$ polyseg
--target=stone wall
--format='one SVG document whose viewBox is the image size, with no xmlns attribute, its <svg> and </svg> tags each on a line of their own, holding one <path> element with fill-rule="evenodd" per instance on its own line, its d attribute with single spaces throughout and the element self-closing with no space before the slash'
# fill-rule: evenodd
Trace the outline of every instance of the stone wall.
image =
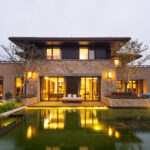
<svg viewBox="0 0 150 150">
<path fill-rule="evenodd" d="M 106 104 L 110 107 L 135 107 L 137 108 L 140 107 L 138 108 L 143 107 L 145 108 L 150 107 L 150 99 L 114 99 L 108 98 L 103 96 L 102 98 L 102 102 Z"/>
<path fill-rule="evenodd" d="M 39 101 L 38 97 L 31 97 L 33 98 L 29 98 L 23 99 L 22 104 L 23 102 L 26 106 L 30 106 L 39 102 Z"/>
<path fill-rule="evenodd" d="M 39 97 L 40 97 L 40 82 L 39 77 L 42 76 L 77 76 L 75 75 L 82 76 L 100 76 L 101 78 L 101 94 L 105 96 L 116 90 L 116 70 L 114 66 L 113 60 L 106 60 L 43 60 L 35 61 L 36 64 L 37 62 L 37 73 L 34 73 L 32 79 L 29 79 L 27 89 L 28 93 L 33 94 Z M 16 71 L 15 64 L 0 64 L 0 74 L 3 78 L 3 99 L 6 92 L 9 91 L 13 94 L 13 97 L 15 97 L 15 77 L 19 77 Z M 108 79 L 107 76 L 108 71 L 111 71 L 112 75 L 112 79 Z"/>
</svg>

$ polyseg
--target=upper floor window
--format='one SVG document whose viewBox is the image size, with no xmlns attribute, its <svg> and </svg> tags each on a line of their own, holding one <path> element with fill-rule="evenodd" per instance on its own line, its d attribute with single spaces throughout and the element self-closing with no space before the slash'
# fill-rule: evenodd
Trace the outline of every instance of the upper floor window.
<svg viewBox="0 0 150 150">
<path fill-rule="evenodd" d="M 95 59 L 95 54 L 93 49 L 84 48 L 80 48 L 79 58 L 82 60 L 90 59 L 91 60 Z"/>
<path fill-rule="evenodd" d="M 79 59 L 84 60 L 88 59 L 88 48 L 80 48 L 79 55 Z"/>
<path fill-rule="evenodd" d="M 47 51 L 47 59 L 61 59 L 61 52 L 59 48 L 48 48 Z"/>
<path fill-rule="evenodd" d="M 93 49 L 89 49 L 89 59 L 91 60 L 95 59 L 95 58 L 94 50 Z"/>
</svg>

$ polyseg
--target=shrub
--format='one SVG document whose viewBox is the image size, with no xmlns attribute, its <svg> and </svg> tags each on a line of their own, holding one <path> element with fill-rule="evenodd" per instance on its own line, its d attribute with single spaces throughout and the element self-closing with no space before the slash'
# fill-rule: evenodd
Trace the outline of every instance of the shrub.
<svg viewBox="0 0 150 150">
<path fill-rule="evenodd" d="M 10 93 L 9 91 L 5 93 L 5 97 L 7 101 L 8 100 L 12 98 L 12 96 L 11 91 Z"/>
<path fill-rule="evenodd" d="M 9 103 L 2 105 L 0 105 L 0 113 L 1 113 L 14 109 L 22 106 L 22 104 L 20 103 L 13 102 L 9 102 Z"/>
<path fill-rule="evenodd" d="M 22 100 L 20 95 L 16 97 L 16 102 L 20 103 L 21 101 Z"/>
</svg>

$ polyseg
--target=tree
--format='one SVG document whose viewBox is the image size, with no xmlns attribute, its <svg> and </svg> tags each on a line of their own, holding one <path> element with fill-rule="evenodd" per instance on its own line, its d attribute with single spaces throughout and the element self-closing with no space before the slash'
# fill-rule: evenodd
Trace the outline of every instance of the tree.
<svg viewBox="0 0 150 150">
<path fill-rule="evenodd" d="M 112 50 L 112 56 L 113 56 L 119 60 L 119 69 L 121 70 L 122 76 L 125 75 L 127 75 L 127 81 L 125 81 L 125 92 L 127 92 L 127 86 L 129 83 L 131 75 L 132 75 L 132 77 L 138 72 L 142 64 L 146 62 L 150 57 L 150 55 L 143 54 L 146 55 L 142 57 L 142 55 L 141 54 L 147 51 L 149 48 L 148 46 L 143 44 L 144 43 L 137 41 L 139 40 L 131 40 L 124 45 L 124 43 L 122 42 L 118 42 L 120 43 L 115 44 Z"/>
<path fill-rule="evenodd" d="M 17 46 L 12 43 L 11 42 L 8 46 L 2 45 L 0 46 L 3 52 L 0 55 L 1 62 L 2 61 L 9 61 L 11 63 L 15 64 L 15 67 L 17 75 L 20 76 L 22 73 L 23 77 L 23 92 L 26 96 L 27 93 L 28 77 L 27 78 L 28 73 L 32 73 L 37 71 L 37 68 L 38 64 L 39 63 L 35 62 L 35 58 L 41 58 L 42 54 L 40 50 L 38 50 L 38 49 L 35 45 L 27 43 L 23 44 L 18 44 L 18 46 Z"/>
</svg>

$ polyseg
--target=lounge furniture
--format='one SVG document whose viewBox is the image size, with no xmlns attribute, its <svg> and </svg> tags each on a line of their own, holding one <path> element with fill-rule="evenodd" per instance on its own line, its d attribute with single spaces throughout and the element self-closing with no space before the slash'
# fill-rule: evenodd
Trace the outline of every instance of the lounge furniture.
<svg viewBox="0 0 150 150">
<path fill-rule="evenodd" d="M 64 97 L 62 98 L 62 102 L 67 103 L 71 102 L 74 103 L 81 103 L 82 102 L 82 98 L 80 97 L 76 97 L 76 94 L 73 94 L 73 97 L 72 94 L 68 94 L 68 97 Z"/>
</svg>

